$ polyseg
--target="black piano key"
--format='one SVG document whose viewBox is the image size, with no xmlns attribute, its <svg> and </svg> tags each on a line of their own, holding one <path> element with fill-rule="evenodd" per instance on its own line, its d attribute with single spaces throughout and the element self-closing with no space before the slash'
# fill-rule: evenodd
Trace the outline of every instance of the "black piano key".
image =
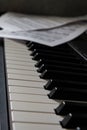
<svg viewBox="0 0 87 130">
<path fill-rule="evenodd" d="M 82 127 L 87 127 L 87 114 L 79 113 L 75 114 L 69 113 L 67 116 L 66 115 L 62 121 L 60 121 L 61 126 L 64 128 L 71 128 L 75 129 L 77 126 Z"/>
<path fill-rule="evenodd" d="M 34 49 L 31 53 L 30 55 L 33 56 L 37 53 L 36 49 Z"/>
<path fill-rule="evenodd" d="M 44 45 L 41 45 L 37 43 L 32 42 L 32 44 L 28 47 L 29 48 L 27 49 L 32 51 L 37 48 L 47 49 L 48 48 L 49 50 L 49 47 Z"/>
<path fill-rule="evenodd" d="M 31 40 L 29 43 L 29 40 L 26 44 L 27 47 L 30 47 L 32 44 Z"/>
<path fill-rule="evenodd" d="M 54 54 L 57 55 L 62 55 L 70 57 L 74 57 L 75 59 L 75 53 L 71 52 L 67 53 L 68 52 L 63 52 L 55 50 L 54 52 L 54 50 L 50 50 L 40 49 L 34 49 L 31 54 L 33 57 L 36 53 L 45 54 L 43 53 L 54 55 Z"/>
<path fill-rule="evenodd" d="M 46 59 L 55 60 L 59 60 L 60 59 L 64 61 L 69 61 L 73 62 L 73 61 L 77 63 L 80 63 L 80 59 L 76 57 L 75 58 L 73 57 L 61 56 L 57 55 L 45 54 L 47 53 L 41 54 L 39 52 L 37 53 L 36 53 L 32 59 L 35 60 Z"/>
<path fill-rule="evenodd" d="M 70 112 L 65 110 L 69 108 L 66 107 L 66 103 L 63 101 L 58 107 L 54 109 L 54 110 L 57 116 L 58 115 L 67 115 L 69 113 Z M 66 114 L 66 113 L 67 113 L 67 114 Z"/>
<path fill-rule="evenodd" d="M 54 50 L 64 52 L 69 52 L 73 51 L 75 53 L 71 47 L 67 44 L 60 45 L 55 47 L 51 47 L 43 45 L 36 43 L 32 42 L 32 46 L 29 47 L 28 46 L 29 50 L 40 49 L 50 50 L 54 51 L 52 50 L 56 51 Z"/>
<path fill-rule="evenodd" d="M 49 50 L 51 47 L 50 47 L 36 43 L 32 42 L 34 43 L 30 44 L 32 45 L 27 48 L 32 51 L 37 48 L 39 49 L 39 48 L 47 50 Z M 54 48 L 52 48 L 52 49 L 53 49 Z"/>
<path fill-rule="evenodd" d="M 28 50 L 29 50 L 33 51 L 34 47 L 34 46 L 33 42 L 28 48 Z"/>
<path fill-rule="evenodd" d="M 75 124 L 73 125 L 73 123 L 72 123 L 72 114 L 70 113 L 67 116 L 65 116 L 65 118 L 62 121 L 60 121 L 60 123 L 63 128 L 76 128 L 78 125 L 77 122 L 75 122 Z M 75 121 L 76 121 L 76 120 Z"/>
<path fill-rule="evenodd" d="M 35 65 L 35 67 L 40 67 L 43 63 L 42 59 L 40 59 Z"/>
<path fill-rule="evenodd" d="M 50 90 L 51 90 L 55 87 L 62 87 L 71 88 L 69 87 L 76 88 L 80 88 L 87 89 L 87 83 L 86 82 L 76 81 L 64 80 L 60 80 L 56 79 L 58 80 L 52 79 L 48 80 L 48 81 L 44 86 L 45 89 Z"/>
<path fill-rule="evenodd" d="M 50 79 L 44 86 L 44 88 L 48 90 L 52 90 L 56 85 L 55 81 L 52 79 Z"/>
<path fill-rule="evenodd" d="M 35 60 L 40 60 L 40 56 L 39 53 L 36 53 L 32 59 Z"/>
<path fill-rule="evenodd" d="M 75 63 L 75 61 L 67 61 L 69 60 L 65 61 L 64 61 L 60 59 L 57 60 L 59 61 L 55 60 L 44 59 L 40 59 L 35 65 L 36 67 L 40 67 L 42 64 L 49 65 L 59 65 L 70 66 L 74 67 L 83 68 L 87 69 L 87 64 L 83 63 L 84 62 L 80 63 L 82 62 L 78 63 Z"/>
<path fill-rule="evenodd" d="M 48 70 L 52 70 L 56 71 L 57 70 L 58 71 L 59 70 L 72 72 L 81 73 L 87 73 L 87 68 L 85 69 L 86 68 L 81 68 L 69 66 L 60 65 L 56 66 L 58 65 L 48 65 L 42 64 L 40 68 L 39 66 L 39 69 L 37 71 L 41 73 L 46 69 Z"/>
<path fill-rule="evenodd" d="M 51 79 L 51 76 L 50 78 L 48 70 L 45 70 L 40 76 L 40 78 L 47 79 Z"/>
<path fill-rule="evenodd" d="M 41 73 L 46 69 L 48 68 L 44 66 L 46 65 L 42 64 L 39 68 L 38 70 L 37 68 L 37 72 Z"/>
<path fill-rule="evenodd" d="M 59 87 L 55 87 L 48 95 L 49 98 L 52 99 L 56 99 L 61 100 L 59 99 L 63 100 L 61 99 L 66 100 L 80 101 L 87 101 L 87 89 L 81 89 L 77 88 L 79 89 L 75 88 L 65 88 Z"/>
<path fill-rule="evenodd" d="M 65 80 L 79 81 L 82 81 L 87 82 L 87 74 L 81 73 L 70 72 L 64 71 L 55 71 L 51 70 L 53 71 L 49 70 L 46 69 L 40 76 L 40 78 L 47 79 L 52 79 Z"/>
<path fill-rule="evenodd" d="M 58 107 L 54 109 L 56 114 L 59 115 L 67 115 L 69 113 L 75 113 L 73 114 L 78 113 L 87 113 L 87 103 L 79 102 L 71 102 L 63 101 Z"/>
<path fill-rule="evenodd" d="M 49 98 L 54 99 L 58 99 L 59 97 L 58 93 L 59 93 L 60 90 L 58 90 L 62 88 L 57 88 L 55 87 L 48 95 Z M 61 96 L 62 96 L 62 95 L 61 94 Z"/>
<path fill-rule="evenodd" d="M 51 90 L 56 87 L 68 87 L 64 85 L 67 85 L 65 83 L 67 82 L 63 80 L 64 81 L 60 80 L 55 80 L 51 79 L 49 80 L 48 81 L 44 86 L 45 89 L 47 90 Z M 70 86 L 69 85 L 69 87 L 70 87 Z"/>
</svg>

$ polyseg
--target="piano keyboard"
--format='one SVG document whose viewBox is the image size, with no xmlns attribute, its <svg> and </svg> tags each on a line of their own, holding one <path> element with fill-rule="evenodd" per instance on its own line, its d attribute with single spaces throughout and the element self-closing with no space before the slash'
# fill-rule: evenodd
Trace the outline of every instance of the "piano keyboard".
<svg viewBox="0 0 87 130">
<path fill-rule="evenodd" d="M 10 108 L 11 118 L 12 130 L 37 130 L 52 129 L 57 130 L 61 129 L 60 125 L 58 125 L 59 123 L 60 117 L 62 120 L 62 117 L 56 115 L 53 109 L 57 107 L 59 102 L 54 100 L 49 100 L 49 97 L 48 99 L 47 94 L 50 92 L 46 90 L 42 87 L 47 83 L 47 80 L 40 79 L 39 77 L 39 73 L 37 73 L 37 69 L 38 68 L 34 67 L 37 62 L 32 60 L 32 56 L 30 56 L 31 51 L 28 51 L 28 49 L 25 44 L 16 42 L 11 40 L 5 39 L 5 49 L 6 67 L 7 71 L 8 89 L 9 92 L 8 97 L 9 95 Z"/>
<path fill-rule="evenodd" d="M 67 45 L 64 45 L 64 47 L 56 47 L 56 49 L 52 50 L 52 48 L 47 47 L 45 48 L 42 44 L 42 46 L 38 44 L 27 44 L 20 42 L 12 40 L 5 39 L 4 43 L 5 55 L 6 68 L 7 86 L 8 103 L 9 111 L 10 130 L 47 130 L 51 129 L 56 130 L 65 130 L 70 129 L 68 130 L 74 129 L 81 130 L 86 127 L 86 121 L 87 117 L 85 117 L 87 108 L 86 102 L 82 102 L 87 100 L 86 93 L 86 89 L 87 81 L 86 83 L 87 72 L 87 65 L 86 65 L 84 60 L 82 60 L 78 54 L 75 58 L 76 53 Z M 82 116 L 77 116 L 81 112 Z M 82 120 L 82 118 L 85 122 L 84 124 Z M 77 98 L 79 94 L 80 98 Z M 78 111 L 78 114 L 74 113 Z M 78 117 L 79 117 L 80 121 L 78 121 Z M 74 92 L 74 97 L 73 95 Z M 83 97 L 80 96 L 82 95 Z M 81 121 L 81 126 L 80 124 Z"/>
</svg>

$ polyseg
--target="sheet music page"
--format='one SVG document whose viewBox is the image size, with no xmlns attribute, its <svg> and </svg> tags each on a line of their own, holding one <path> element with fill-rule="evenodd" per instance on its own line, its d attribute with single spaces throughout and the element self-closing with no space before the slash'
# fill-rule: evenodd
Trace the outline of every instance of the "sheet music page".
<svg viewBox="0 0 87 130">
<path fill-rule="evenodd" d="M 32 31 L 22 31 L 12 32 L 4 30 L 0 31 L 0 37 L 12 38 L 17 39 L 26 40 L 35 42 L 49 46 L 51 46 L 51 47 L 59 45 L 70 41 L 71 40 L 72 40 L 80 35 L 87 30 L 87 23 L 85 22 L 80 22 L 78 23 L 77 23 L 65 25 L 59 28 L 50 29 L 48 30 Z"/>
<path fill-rule="evenodd" d="M 82 20 L 87 20 L 87 15 L 79 17 L 69 18 L 58 17 L 48 16 L 27 15 L 16 13 L 9 12 L 5 14 L 0 17 L 0 28 L 1 26 L 4 30 L 13 31 L 28 31 L 32 30 L 45 29 L 57 27 L 61 26 L 68 23 Z"/>
</svg>

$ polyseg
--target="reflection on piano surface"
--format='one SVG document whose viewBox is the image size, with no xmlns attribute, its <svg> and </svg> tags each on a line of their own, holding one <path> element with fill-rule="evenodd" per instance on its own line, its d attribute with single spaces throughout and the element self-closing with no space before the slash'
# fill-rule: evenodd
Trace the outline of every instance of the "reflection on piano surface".
<svg viewBox="0 0 87 130">
<path fill-rule="evenodd" d="M 87 102 L 86 104 L 87 98 L 87 65 L 86 60 L 83 59 L 75 50 L 70 47 L 68 43 L 53 48 L 46 46 L 29 42 L 26 44 L 16 41 L 5 39 L 4 46 L 1 42 L 0 60 L 0 64 L 2 68 L 1 71 L 1 82 L 3 78 L 4 86 L 2 83 L 3 90 L 1 87 L 1 93 L 6 93 L 3 99 L 7 98 L 7 104 L 4 99 L 2 105 L 3 106 L 0 110 L 3 110 L 0 124 L 1 130 L 43 130 L 58 130 L 75 129 L 80 130 L 87 129 Z M 6 69 L 6 78 L 5 80 L 4 72 Z M 6 64 L 2 65 L 4 58 Z M 6 109 L 6 104 L 9 111 L 2 109 Z M 6 85 L 5 87 L 5 81 L 7 78 Z M 3 53 L 3 47 L 4 49 L 4 56 Z M 4 66 L 7 68 L 4 70 Z M 6 86 L 6 91 L 5 89 Z"/>
</svg>

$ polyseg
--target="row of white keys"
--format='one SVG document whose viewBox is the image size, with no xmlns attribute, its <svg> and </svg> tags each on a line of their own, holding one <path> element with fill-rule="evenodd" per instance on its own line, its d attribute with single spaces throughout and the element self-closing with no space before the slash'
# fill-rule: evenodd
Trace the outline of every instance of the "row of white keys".
<svg viewBox="0 0 87 130">
<path fill-rule="evenodd" d="M 60 125 L 59 126 L 59 121 L 62 120 L 62 117 L 58 116 L 54 113 L 54 108 L 56 108 L 60 102 L 56 101 L 57 100 L 52 100 L 47 97 L 47 93 L 50 91 L 44 90 L 43 86 L 48 82 L 38 77 L 38 72 L 37 74 L 36 69 L 34 66 L 35 62 L 36 61 L 32 62 L 32 57 L 29 55 L 28 54 L 29 50 L 28 52 L 26 45 L 19 42 L 6 39 L 5 42 L 5 49 L 6 55 L 5 53 L 6 59 L 7 74 L 8 82 L 8 87 L 10 104 L 11 114 L 12 124 L 13 130 L 30 130 L 28 129 L 35 130 L 42 130 L 46 129 L 47 130 L 49 129 L 60 130 L 62 129 Z M 28 70 L 28 66 L 29 67 L 32 66 L 33 70 Z M 25 67 L 26 69 L 26 70 L 24 69 L 22 70 L 21 66 Z M 19 52 L 22 52 L 23 50 L 23 56 L 22 58 L 22 53 Z M 13 66 L 14 64 L 14 67 L 10 67 Z M 18 65 L 19 69 L 17 67 Z M 11 49 L 11 54 L 10 52 Z M 21 64 L 22 61 L 22 66 Z M 13 51 L 13 55 L 12 53 Z M 15 57 L 16 55 L 16 59 Z M 18 59 L 19 57 L 19 61 Z M 25 61 L 25 65 L 24 63 Z M 27 62 L 27 66 L 26 64 Z"/>
</svg>

